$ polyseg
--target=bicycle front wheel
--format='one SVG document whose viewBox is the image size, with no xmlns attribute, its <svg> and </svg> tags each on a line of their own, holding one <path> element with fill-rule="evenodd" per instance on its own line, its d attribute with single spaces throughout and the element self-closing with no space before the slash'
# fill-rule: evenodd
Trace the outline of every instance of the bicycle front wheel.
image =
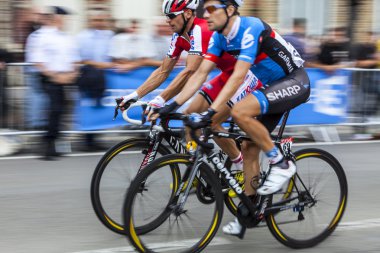
<svg viewBox="0 0 380 253">
<path fill-rule="evenodd" d="M 278 205 L 288 208 L 282 208 L 279 212 L 270 214 L 266 218 L 267 224 L 271 232 L 280 243 L 292 248 L 305 248 L 314 246 L 328 237 L 334 230 L 343 216 L 347 201 L 347 180 L 343 168 L 335 158 L 327 152 L 319 149 L 310 148 L 301 150 L 295 152 L 296 160 L 297 172 L 286 187 L 285 194 L 285 202 Z M 277 203 L 273 201 L 272 208 Z"/>
<path fill-rule="evenodd" d="M 132 183 L 125 198 L 124 209 L 124 218 L 125 226 L 128 238 L 133 246 L 140 252 L 199 252 L 208 245 L 216 233 L 220 224 L 223 213 L 223 197 L 220 184 L 218 178 L 209 166 L 201 165 L 198 176 L 202 180 L 198 180 L 197 184 L 204 183 L 207 187 L 195 187 L 193 183 L 184 175 L 189 175 L 188 171 L 192 168 L 193 164 L 190 160 L 190 155 L 172 154 L 163 157 L 153 162 L 137 175 L 136 179 Z M 180 185 L 173 187 L 179 189 L 174 197 L 171 193 L 171 182 L 173 182 L 169 167 L 174 165 L 179 168 L 180 174 L 185 176 L 181 180 Z M 137 235 L 135 227 L 141 227 L 152 219 L 161 220 L 159 226 L 154 230 L 147 234 L 143 234 Z M 180 205 L 188 187 L 191 188 L 183 207 Z M 207 195 L 207 201 L 199 201 L 199 194 Z M 195 192 L 201 188 L 201 193 Z M 141 185 L 144 185 L 143 190 Z"/>
<path fill-rule="evenodd" d="M 126 190 L 136 175 L 148 151 L 152 146 L 147 138 L 133 138 L 122 142 L 112 147 L 102 158 L 99 162 L 93 174 L 91 185 L 91 195 L 92 205 L 95 212 L 100 221 L 110 230 L 119 234 L 125 234 L 124 227 L 122 223 L 122 207 Z M 170 151 L 163 145 L 159 145 L 157 158 L 170 153 Z M 145 226 L 145 230 L 139 230 L 140 233 L 144 233 L 149 232 L 149 227 Z"/>
</svg>

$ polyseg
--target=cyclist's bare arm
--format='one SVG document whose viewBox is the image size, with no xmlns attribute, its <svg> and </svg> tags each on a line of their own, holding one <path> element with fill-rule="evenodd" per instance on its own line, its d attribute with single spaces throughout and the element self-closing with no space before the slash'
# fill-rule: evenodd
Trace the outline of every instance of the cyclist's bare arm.
<svg viewBox="0 0 380 253">
<path fill-rule="evenodd" d="M 149 66 L 158 67 L 162 65 L 163 61 L 151 59 L 152 58 L 139 58 L 141 59 L 136 59 L 132 61 L 127 62 L 120 64 L 116 64 L 116 68 L 120 71 L 129 71 L 142 67 L 147 67 Z"/>
<path fill-rule="evenodd" d="M 171 83 L 160 95 L 165 101 L 167 101 L 179 93 L 182 89 L 191 76 L 196 72 L 203 59 L 203 57 L 198 55 L 188 55 L 187 57 L 185 69 L 180 72 Z"/>
<path fill-rule="evenodd" d="M 80 63 L 87 65 L 90 65 L 96 68 L 102 69 L 113 68 L 115 65 L 115 63 L 111 62 L 100 62 L 88 60 L 85 60 Z"/>
<path fill-rule="evenodd" d="M 214 69 L 216 65 L 214 62 L 207 60 L 203 60 L 200 66 L 194 75 L 192 75 L 190 79 L 187 82 L 180 94 L 175 99 L 178 104 L 181 105 L 183 104 L 193 96 L 207 79 L 209 73 Z"/>
<path fill-rule="evenodd" d="M 219 109 L 223 107 L 234 94 L 238 88 L 244 81 L 246 75 L 247 75 L 248 71 L 251 67 L 250 63 L 244 61 L 238 60 L 235 65 L 234 70 L 231 76 L 228 80 L 226 84 L 223 88 L 220 93 L 217 97 L 214 102 L 211 106 L 211 108 L 218 112 Z"/>
<path fill-rule="evenodd" d="M 138 95 L 139 98 L 141 98 L 148 94 L 152 91 L 156 89 L 158 87 L 166 80 L 176 64 L 178 60 L 179 59 L 175 59 L 168 57 L 166 57 L 163 61 L 160 67 L 155 70 L 149 77 L 136 91 Z"/>
<path fill-rule="evenodd" d="M 140 67 L 141 66 L 149 66 L 158 67 L 162 65 L 163 61 L 161 60 L 157 60 L 150 58 L 143 58 L 139 60 Z"/>
</svg>

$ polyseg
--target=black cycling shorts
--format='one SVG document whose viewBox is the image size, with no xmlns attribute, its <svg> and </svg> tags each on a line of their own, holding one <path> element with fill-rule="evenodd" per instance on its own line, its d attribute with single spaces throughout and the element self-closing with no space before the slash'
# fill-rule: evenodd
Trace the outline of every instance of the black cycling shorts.
<svg viewBox="0 0 380 253">
<path fill-rule="evenodd" d="M 307 74 L 304 68 L 299 68 L 287 76 L 281 79 L 267 85 L 259 90 L 253 91 L 252 93 L 258 100 L 260 104 L 261 108 L 261 114 L 274 114 L 283 113 L 288 110 L 292 109 L 301 104 L 307 101 L 310 95 L 310 82 Z"/>
<path fill-rule="evenodd" d="M 270 84 L 257 91 L 251 92 L 259 100 L 261 107 L 262 115 L 258 116 L 257 118 L 267 129 L 270 133 L 274 130 L 280 121 L 283 114 L 287 111 L 294 108 L 307 101 L 310 95 L 310 81 L 304 68 L 299 68 L 287 76 Z M 257 93 L 262 93 L 258 95 Z"/>
</svg>

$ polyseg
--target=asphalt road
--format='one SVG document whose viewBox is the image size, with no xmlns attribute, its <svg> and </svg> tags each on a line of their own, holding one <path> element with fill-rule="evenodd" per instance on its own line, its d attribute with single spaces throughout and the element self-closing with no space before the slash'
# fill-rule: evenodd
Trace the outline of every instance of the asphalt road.
<svg viewBox="0 0 380 253">
<path fill-rule="evenodd" d="M 101 155 L 63 157 L 58 161 L 48 162 L 33 158 L 0 159 L 0 252 L 8 253 L 85 253 L 133 252 L 126 239 L 107 230 L 97 219 L 92 209 L 89 192 L 91 176 Z M 321 244 L 311 249 L 301 250 L 296 252 L 340 252 L 344 253 L 371 252 L 380 252 L 380 168 L 379 163 L 380 143 L 364 143 L 362 144 L 326 145 L 318 147 L 329 151 L 338 158 L 345 170 L 349 186 L 349 194 L 348 203 L 345 215 L 340 225 L 333 235 Z M 266 227 L 252 229 L 248 231 L 244 240 L 240 240 L 223 235 L 220 230 L 216 237 L 204 252 L 282 252 L 293 252 L 294 250 L 284 247 L 275 240 Z M 232 219 L 226 210 L 223 224 Z"/>
</svg>

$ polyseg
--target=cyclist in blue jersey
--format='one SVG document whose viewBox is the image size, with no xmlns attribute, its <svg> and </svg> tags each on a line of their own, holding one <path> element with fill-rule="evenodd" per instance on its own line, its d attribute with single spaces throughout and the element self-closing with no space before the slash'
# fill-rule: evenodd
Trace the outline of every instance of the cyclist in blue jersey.
<svg viewBox="0 0 380 253">
<path fill-rule="evenodd" d="M 196 86 L 205 81 L 209 72 L 215 67 L 215 63 L 224 52 L 233 55 L 237 60 L 232 74 L 218 96 L 207 111 L 198 115 L 193 126 L 202 127 L 209 125 L 211 120 L 220 110 L 236 91 L 249 70 L 253 72 L 264 85 L 262 88 L 254 90 L 239 102 L 235 104 L 232 110 L 232 116 L 241 129 L 248 134 L 254 143 L 245 142 L 242 147 L 244 160 L 245 188 L 245 193 L 254 200 L 257 193 L 261 195 L 271 194 L 279 190 L 296 173 L 296 167 L 294 163 L 284 158 L 282 153 L 272 142 L 270 135 L 280 120 L 284 112 L 306 102 L 310 95 L 310 84 L 308 76 L 303 67 L 304 60 L 300 56 L 297 51 L 266 23 L 257 17 L 239 17 L 238 8 L 243 5 L 243 0 L 206 0 L 204 5 L 205 13 L 204 17 L 207 21 L 209 29 L 215 31 L 209 43 L 208 52 L 198 70 L 187 82 Z M 269 159 L 270 171 L 266 181 L 261 187 L 257 189 L 259 178 L 259 154 L 262 149 Z M 243 230 L 237 219 L 223 227 L 223 231 L 228 234 L 240 236 Z M 176 106 L 183 104 L 189 97 L 185 88 L 182 93 L 178 95 L 175 101 Z M 177 108 L 170 104 L 160 110 L 160 114 L 165 114 L 172 108 Z M 245 208 L 242 204 L 238 208 Z"/>
</svg>

